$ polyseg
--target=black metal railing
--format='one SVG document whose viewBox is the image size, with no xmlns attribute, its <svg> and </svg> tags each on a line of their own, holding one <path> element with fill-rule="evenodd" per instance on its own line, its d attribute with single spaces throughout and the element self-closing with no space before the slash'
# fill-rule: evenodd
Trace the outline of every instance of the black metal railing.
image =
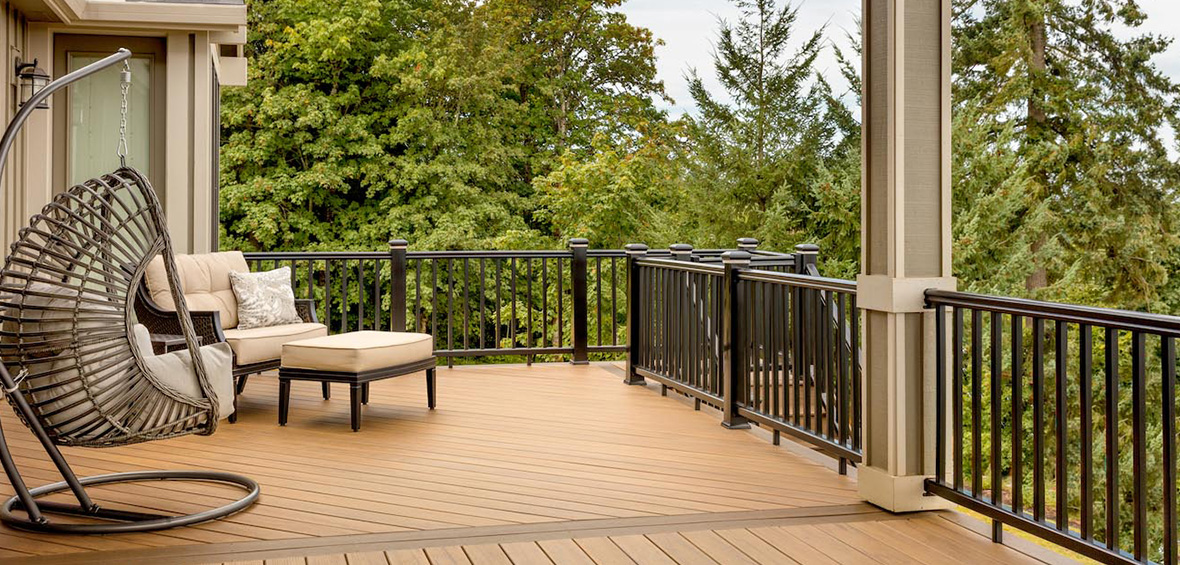
<svg viewBox="0 0 1180 565">
<path fill-rule="evenodd" d="M 752 421 L 773 431 L 776 442 L 782 432 L 806 441 L 840 459 L 842 472 L 847 461 L 861 461 L 861 369 L 859 355 L 859 323 L 855 283 L 816 276 L 814 246 L 800 246 L 794 255 L 755 255 L 740 251 L 718 256 L 719 262 L 692 258 L 691 248 L 672 249 L 672 258 L 650 258 L 645 247 L 637 245 L 627 247 L 630 280 L 629 343 L 627 382 L 638 385 L 648 379 L 693 398 L 698 409 L 702 403 L 722 409 L 726 427 L 745 427 Z"/>
<path fill-rule="evenodd" d="M 626 352 L 625 253 L 621 250 L 589 250 L 587 240 L 573 239 L 565 250 L 464 251 L 411 251 L 406 240 L 391 240 L 388 251 L 352 252 L 250 252 L 244 254 L 252 271 L 289 266 L 296 296 L 316 299 L 317 317 L 334 333 L 363 330 L 417 331 L 434 335 L 436 354 L 445 358 L 468 357 L 524 356 L 526 360 L 567 358 L 584 363 L 591 355 L 608 356 Z M 791 255 L 756 250 L 757 240 L 743 239 L 738 244 L 758 254 L 758 260 L 769 268 L 791 268 Z M 725 249 L 691 250 L 694 261 L 717 262 Z M 652 256 L 672 257 L 673 250 L 652 250 Z"/>
<path fill-rule="evenodd" d="M 1176 563 L 1176 338 L 1180 336 L 1180 318 L 955 292 L 927 290 L 926 303 L 935 309 L 937 348 L 936 391 L 936 476 L 927 482 L 927 490 L 992 518 L 994 535 L 998 541 L 1005 523 L 1103 562 L 1140 563 L 1149 562 Z"/>
</svg>

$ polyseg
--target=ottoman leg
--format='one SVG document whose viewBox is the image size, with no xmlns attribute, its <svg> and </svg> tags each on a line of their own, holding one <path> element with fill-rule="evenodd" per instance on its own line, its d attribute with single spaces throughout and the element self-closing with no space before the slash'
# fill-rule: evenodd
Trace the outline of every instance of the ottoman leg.
<svg viewBox="0 0 1180 565">
<path fill-rule="evenodd" d="M 356 384 L 350 384 L 351 410 L 351 425 L 354 432 L 359 432 L 361 420 L 361 401 L 362 385 Z"/>
<path fill-rule="evenodd" d="M 436 371 L 434 367 L 427 369 L 426 374 L 427 391 L 428 409 L 434 409 L 436 404 L 436 395 L 435 391 L 436 387 L 435 378 L 435 373 Z"/>
<path fill-rule="evenodd" d="M 369 402 L 370 396 L 370 383 L 366 383 L 362 385 L 362 404 L 366 406 Z"/>
<path fill-rule="evenodd" d="M 322 383 L 322 395 L 325 400 L 329 400 L 331 395 L 330 390 L 330 384 L 326 381 Z"/>
<path fill-rule="evenodd" d="M 284 426 L 287 424 L 290 399 L 291 384 L 289 379 L 280 379 L 279 386 L 279 425 Z"/>
<path fill-rule="evenodd" d="M 237 422 L 238 408 L 238 395 L 235 393 L 233 401 L 233 407 L 234 411 L 228 418 L 229 423 L 233 424 Z"/>
</svg>

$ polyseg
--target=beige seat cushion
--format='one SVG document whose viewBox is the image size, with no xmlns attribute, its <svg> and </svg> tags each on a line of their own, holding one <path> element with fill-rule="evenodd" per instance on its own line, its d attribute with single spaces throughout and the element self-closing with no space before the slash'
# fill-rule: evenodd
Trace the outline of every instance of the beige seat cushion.
<svg viewBox="0 0 1180 565">
<path fill-rule="evenodd" d="M 229 271 L 250 272 L 242 252 L 231 251 L 207 254 L 177 255 L 176 259 L 182 292 L 190 311 L 219 311 L 222 329 L 234 328 L 238 325 L 237 302 L 230 283 Z M 158 306 L 167 311 L 175 311 L 175 306 L 167 280 L 162 256 L 156 256 L 145 271 L 145 281 L 151 298 Z"/>
<path fill-rule="evenodd" d="M 173 415 L 167 411 L 143 415 L 125 406 L 103 417 L 99 412 L 98 405 L 87 393 L 87 386 L 91 387 L 91 393 L 100 394 L 100 404 L 110 395 L 123 393 L 123 388 L 109 382 L 110 376 L 123 374 L 133 368 L 134 360 L 130 358 L 113 364 L 105 351 L 80 355 L 80 360 L 67 356 L 38 360 L 30 364 L 29 385 L 33 402 L 38 405 L 49 427 L 77 437 L 73 439 L 92 440 L 105 436 L 116 424 L 125 432 L 133 433 L 165 425 Z M 197 402 L 203 398 L 189 351 L 185 350 L 157 356 L 153 354 L 149 332 L 142 324 L 133 327 L 132 347 L 136 349 L 149 379 L 180 397 Z M 232 370 L 232 352 L 226 344 L 219 343 L 201 347 L 200 351 L 210 383 L 217 397 L 220 417 L 224 419 L 232 414 L 234 396 Z"/>
<path fill-rule="evenodd" d="M 236 355 L 237 365 L 245 365 L 274 360 L 281 358 L 283 345 L 293 341 L 326 336 L 328 331 L 325 325 L 316 323 L 301 323 L 259 328 L 225 330 L 224 335 Z"/>
<path fill-rule="evenodd" d="M 355 373 L 407 364 L 427 359 L 433 356 L 433 337 L 427 334 L 396 332 L 360 331 L 287 343 L 282 347 L 282 367 L 287 368 L 296 368 Z"/>
</svg>

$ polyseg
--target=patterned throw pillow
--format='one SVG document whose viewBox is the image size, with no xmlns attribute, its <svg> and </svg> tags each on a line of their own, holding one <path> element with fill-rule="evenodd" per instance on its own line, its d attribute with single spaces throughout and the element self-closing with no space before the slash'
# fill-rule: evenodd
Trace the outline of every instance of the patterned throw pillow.
<svg viewBox="0 0 1180 565">
<path fill-rule="evenodd" d="M 253 273 L 229 272 L 231 286 L 238 303 L 238 329 L 247 329 L 289 324 L 302 322 L 296 310 L 293 291 L 290 282 L 291 273 L 289 266 L 269 271 Z"/>
</svg>

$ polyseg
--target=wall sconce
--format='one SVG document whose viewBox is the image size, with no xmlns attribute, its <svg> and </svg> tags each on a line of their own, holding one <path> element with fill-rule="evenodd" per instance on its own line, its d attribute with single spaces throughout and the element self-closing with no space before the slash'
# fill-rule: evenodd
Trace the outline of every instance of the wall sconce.
<svg viewBox="0 0 1180 565">
<path fill-rule="evenodd" d="M 17 61 L 16 72 L 18 78 L 20 82 L 20 93 L 21 91 L 20 103 L 22 106 L 47 85 L 51 77 L 42 69 L 38 65 L 37 58 L 31 63 L 24 63 L 19 60 Z M 46 109 L 50 108 L 46 99 L 36 106 L 37 109 Z"/>
</svg>

